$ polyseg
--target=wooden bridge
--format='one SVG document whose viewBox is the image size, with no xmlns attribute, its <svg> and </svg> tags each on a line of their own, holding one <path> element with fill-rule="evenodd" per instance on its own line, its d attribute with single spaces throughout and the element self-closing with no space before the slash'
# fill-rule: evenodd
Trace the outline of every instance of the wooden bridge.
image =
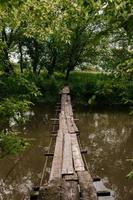
<svg viewBox="0 0 133 200">
<path fill-rule="evenodd" d="M 85 157 L 82 155 L 79 138 L 79 131 L 76 125 L 72 108 L 70 93 L 69 87 L 65 86 L 61 92 L 61 101 L 58 118 L 54 119 L 54 120 L 58 126 L 58 130 L 56 134 L 53 132 L 54 136 L 56 136 L 56 141 L 51 170 L 48 183 L 45 187 L 38 188 L 38 192 L 35 191 L 31 198 L 31 199 L 50 200 L 113 200 L 112 194 L 111 190 L 107 189 L 99 178 L 92 179 L 92 178 L 87 167 Z"/>
</svg>

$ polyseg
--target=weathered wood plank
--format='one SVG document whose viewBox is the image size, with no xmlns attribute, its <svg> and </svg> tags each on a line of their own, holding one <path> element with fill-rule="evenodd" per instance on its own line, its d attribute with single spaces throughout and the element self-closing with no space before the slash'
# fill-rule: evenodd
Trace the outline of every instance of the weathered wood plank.
<svg viewBox="0 0 133 200">
<path fill-rule="evenodd" d="M 66 86 L 62 89 L 61 93 L 64 94 L 69 94 L 70 92 L 70 90 L 68 86 Z"/>
<path fill-rule="evenodd" d="M 106 185 L 104 185 L 102 180 L 98 181 L 94 181 L 93 183 L 98 195 L 98 200 L 114 200 L 113 196 L 112 192 L 113 194 L 112 190 L 111 190 L 106 187 L 104 186 Z"/>
<path fill-rule="evenodd" d="M 62 175 L 67 174 L 74 174 L 73 164 L 72 157 L 71 141 L 71 139 L 70 134 L 65 134 L 64 137 L 64 143 L 63 158 L 62 171 Z"/>
<path fill-rule="evenodd" d="M 67 94 L 62 94 L 61 101 L 61 111 L 65 111 L 65 103 L 67 99 Z"/>
<path fill-rule="evenodd" d="M 76 125 L 73 117 L 71 119 L 71 123 L 73 127 L 74 131 L 74 132 L 78 133 L 79 131 Z"/>
<path fill-rule="evenodd" d="M 61 176 L 62 164 L 62 160 L 63 144 L 63 134 L 61 130 L 59 130 L 58 133 L 58 135 L 56 139 L 56 142 L 54 154 L 52 165 L 50 176 L 49 181 L 51 183 L 53 181 L 59 180 L 58 181 L 62 178 Z"/>
<path fill-rule="evenodd" d="M 65 181 L 78 181 L 78 177 L 76 172 L 73 173 L 75 174 L 69 175 L 65 175 L 64 178 Z"/>
<path fill-rule="evenodd" d="M 108 191 L 110 190 L 106 188 L 103 183 L 101 179 L 100 181 L 94 181 L 93 183 L 97 191 L 104 191 L 108 190 Z"/>
<path fill-rule="evenodd" d="M 71 133 L 71 134 L 75 133 L 75 132 L 71 119 L 70 115 L 66 115 L 66 121 L 69 133 Z"/>
<path fill-rule="evenodd" d="M 60 200 L 61 198 L 61 189 L 60 184 L 59 186 L 56 182 L 54 186 L 54 184 L 50 185 L 49 185 L 46 187 L 40 189 L 39 191 L 40 195 L 39 193 L 39 198 L 36 198 L 36 200 Z"/>
<path fill-rule="evenodd" d="M 79 196 L 78 184 L 77 181 L 64 181 L 62 192 L 61 199 L 64 200 L 79 200 L 80 199 Z"/>
<path fill-rule="evenodd" d="M 114 200 L 114 198 L 110 196 L 105 196 L 101 197 L 98 197 L 98 200 Z"/>
<path fill-rule="evenodd" d="M 62 111 L 60 117 L 60 127 L 64 135 L 69 133 L 68 128 L 66 121 L 65 115 L 64 111 Z"/>
<path fill-rule="evenodd" d="M 79 131 L 76 125 L 74 118 L 70 94 L 69 96 L 70 91 L 68 86 L 65 86 L 61 92 L 61 109 L 59 115 L 59 130 L 57 135 L 54 155 L 52 165 L 49 181 L 49 192 L 54 191 L 52 195 L 51 193 L 51 198 L 55 200 L 55 196 L 57 199 L 68 200 L 80 200 L 78 199 L 87 200 L 107 200 L 107 198 L 105 197 L 97 197 L 97 191 L 101 192 L 101 189 L 103 190 L 103 187 L 98 190 L 96 191 L 97 186 L 95 182 L 93 185 L 93 181 L 89 172 L 85 170 L 85 166 L 81 153 L 76 133 L 80 132 Z M 57 123 L 58 121 L 58 117 L 52 120 L 56 122 Z M 80 192 L 81 194 L 79 196 L 79 185 L 80 187 Z M 95 188 L 94 186 L 95 183 Z M 111 200 L 113 199 L 108 199 Z"/>
<path fill-rule="evenodd" d="M 69 107 L 68 108 L 70 117 L 71 116 L 73 116 L 73 111 L 71 102 L 71 98 L 70 95 L 67 95 L 67 102 Z"/>
<path fill-rule="evenodd" d="M 77 172 L 79 180 L 80 187 L 81 191 L 81 196 L 82 200 L 98 200 L 96 190 L 93 184 L 93 182 L 91 176 L 88 171 L 80 171 L 82 172 Z"/>
<path fill-rule="evenodd" d="M 74 164 L 74 168 L 76 172 L 79 171 L 85 171 L 85 168 L 83 160 L 81 154 L 77 138 L 76 134 L 71 134 L 71 139 L 72 147 L 72 151 Z"/>
</svg>

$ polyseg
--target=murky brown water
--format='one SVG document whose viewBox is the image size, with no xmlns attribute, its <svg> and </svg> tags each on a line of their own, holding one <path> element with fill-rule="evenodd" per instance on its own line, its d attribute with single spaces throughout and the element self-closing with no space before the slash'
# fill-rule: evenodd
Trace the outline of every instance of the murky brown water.
<svg viewBox="0 0 133 200">
<path fill-rule="evenodd" d="M 133 117 L 129 116 L 128 113 L 121 112 L 115 111 L 117 112 L 82 112 L 77 114 L 77 117 L 80 119 L 78 123 L 81 133 L 81 137 L 83 145 L 88 149 L 87 159 L 90 169 L 90 170 L 94 177 L 100 176 L 103 180 L 111 189 L 115 191 L 115 200 L 133 200 L 133 180 L 127 180 L 126 176 L 132 167 L 131 163 L 127 159 L 133 158 Z"/>
<path fill-rule="evenodd" d="M 100 112 L 96 111 L 92 112 L 86 111 L 87 112 L 82 111 L 75 114 L 79 120 L 77 123 L 79 127 L 81 134 L 81 139 L 83 146 L 88 149 L 87 160 L 93 177 L 100 176 L 107 185 L 109 187 L 115 191 L 115 200 L 133 200 L 133 180 L 128 180 L 126 176 L 132 167 L 131 163 L 127 159 L 133 158 L 133 117 L 129 116 L 128 113 L 115 111 L 117 112 Z M 35 139 L 30 147 L 22 154 L 18 156 L 9 156 L 4 158 L 0 160 L 0 200 L 25 200 L 29 198 L 29 193 L 33 185 L 34 184 L 38 184 L 40 181 L 43 166 L 45 159 L 43 153 L 45 149 L 49 145 L 51 124 L 50 118 L 53 116 L 52 109 L 47 109 L 42 106 L 37 106 L 34 111 L 35 115 L 31 117 L 31 121 L 24 129 L 25 137 L 29 137 Z"/>
</svg>

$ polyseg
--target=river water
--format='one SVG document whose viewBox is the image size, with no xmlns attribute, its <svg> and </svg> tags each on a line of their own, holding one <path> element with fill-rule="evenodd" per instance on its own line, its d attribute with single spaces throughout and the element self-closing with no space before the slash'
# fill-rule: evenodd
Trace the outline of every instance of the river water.
<svg viewBox="0 0 133 200">
<path fill-rule="evenodd" d="M 79 128 L 80 132 L 81 141 L 84 148 L 88 150 L 86 157 L 89 168 L 93 177 L 101 177 L 106 185 L 108 187 L 114 191 L 115 196 L 115 200 L 133 200 L 133 179 L 127 179 L 126 175 L 127 175 L 132 168 L 132 165 L 129 159 L 133 158 L 133 117 L 129 116 L 128 112 L 116 111 L 90 111 L 88 109 L 84 110 L 81 110 L 75 113 L 75 118 L 78 118 L 77 124 Z M 39 184 L 42 173 L 43 166 L 45 162 L 45 158 L 44 153 L 47 149 L 50 141 L 50 135 L 52 124 L 50 118 L 54 116 L 53 108 L 47 108 L 42 105 L 38 105 L 33 109 L 34 115 L 32 114 L 29 121 L 26 126 L 19 129 L 24 135 L 24 137 L 31 138 L 32 142 L 31 146 L 20 155 L 14 156 L 7 156 L 0 160 L 0 200 L 25 200 L 29 199 L 30 190 L 33 186 Z M 47 166 L 45 177 L 47 177 L 50 169 Z"/>
</svg>

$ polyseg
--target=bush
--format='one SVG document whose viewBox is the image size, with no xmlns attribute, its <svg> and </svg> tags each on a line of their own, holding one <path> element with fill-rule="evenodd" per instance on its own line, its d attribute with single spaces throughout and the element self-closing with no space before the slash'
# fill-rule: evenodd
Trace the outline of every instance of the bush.
<svg viewBox="0 0 133 200">
<path fill-rule="evenodd" d="M 26 100 L 19 100 L 15 98 L 11 98 L 13 97 L 10 98 L 6 98 L 1 101 L 0 108 L 0 112 L 1 128 L 7 127 L 6 128 L 10 126 L 10 124 L 9 123 L 11 118 L 13 118 L 15 122 L 19 124 L 25 122 L 25 118 L 24 113 L 28 111 L 29 110 L 32 103 L 30 101 Z"/>
<path fill-rule="evenodd" d="M 20 137 L 15 133 L 11 132 L 7 132 L 9 133 L 4 134 L 6 133 L 1 133 L 0 136 L 0 142 L 1 156 L 3 156 L 7 154 L 16 154 L 22 151 L 28 146 L 29 146 L 29 144 L 28 140 Z"/>
<path fill-rule="evenodd" d="M 73 97 L 74 95 L 74 101 L 79 104 L 83 104 L 87 105 L 88 103 L 90 104 L 101 105 L 105 106 L 106 105 L 128 105 L 128 106 L 133 104 L 133 94 L 132 90 L 133 86 L 133 82 L 126 79 L 112 77 L 111 75 L 106 74 L 94 73 L 74 72 L 72 73 L 71 73 L 69 82 L 72 94 Z"/>
<path fill-rule="evenodd" d="M 1 75 L 0 88 L 0 96 L 1 98 L 16 97 L 20 99 L 25 99 L 32 100 L 36 98 L 41 95 L 41 94 L 38 87 L 36 85 L 34 81 L 30 80 L 27 74 L 13 74 L 8 77 L 4 75 L 2 77 Z"/>
</svg>

